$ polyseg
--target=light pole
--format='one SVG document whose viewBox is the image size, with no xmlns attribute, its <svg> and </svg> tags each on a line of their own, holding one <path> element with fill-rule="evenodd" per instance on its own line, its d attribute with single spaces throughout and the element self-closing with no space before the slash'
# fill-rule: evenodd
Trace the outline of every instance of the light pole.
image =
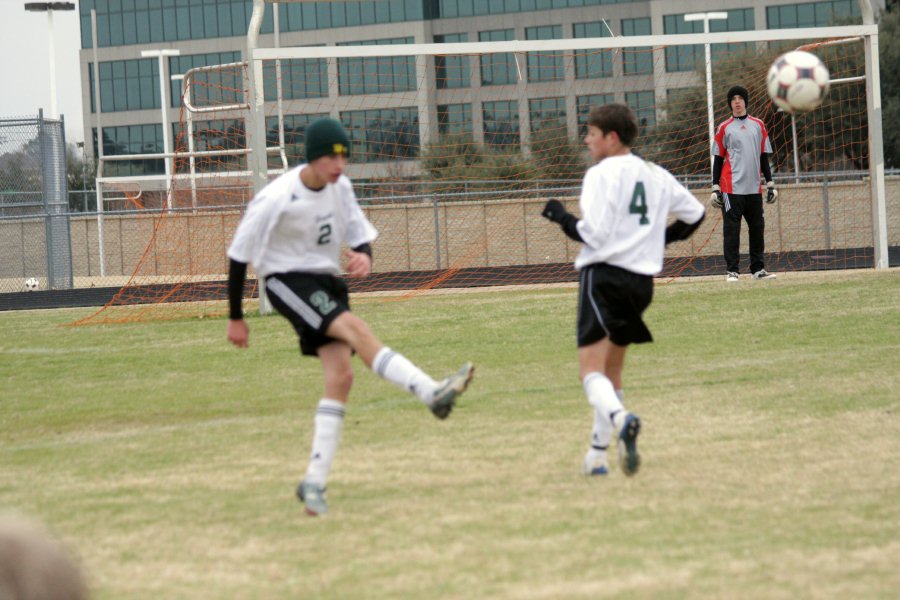
<svg viewBox="0 0 900 600">
<path fill-rule="evenodd" d="M 709 133 L 709 147 L 712 148 L 715 134 L 714 127 L 715 127 L 714 118 L 712 86 L 711 57 L 710 44 L 705 42 L 705 68 L 707 92 L 708 123 Z M 692 13 L 684 15 L 684 19 L 688 22 L 702 20 L 704 25 L 704 34 L 709 34 L 709 24 L 710 20 L 721 20 L 729 18 L 727 12 L 707 12 L 705 13 Z M 712 160 L 711 162 L 711 172 L 712 170 Z"/>
<path fill-rule="evenodd" d="M 172 177 L 172 170 L 169 156 L 171 149 L 167 104 L 169 100 L 167 69 L 167 63 L 166 58 L 180 55 L 180 49 L 161 49 L 159 50 L 141 50 L 141 57 L 157 57 L 159 66 L 159 79 L 162 121 L 163 151 L 166 155 L 164 161 L 167 191 L 167 208 L 172 209 L 171 187 Z"/>
<path fill-rule="evenodd" d="M 81 150 L 82 166 L 82 202 L 84 206 L 84 212 L 87 212 L 87 205 L 86 170 L 85 147 L 85 142 L 76 142 L 76 146 Z"/>
<path fill-rule="evenodd" d="M 51 104 L 50 107 L 50 118 L 55 119 L 59 117 L 57 106 L 56 79 L 55 66 L 55 56 L 53 16 L 53 11 L 71 11 L 75 9 L 75 4 L 72 2 L 31 2 L 24 5 L 26 11 L 35 12 L 46 12 L 48 17 L 48 36 Z"/>
</svg>

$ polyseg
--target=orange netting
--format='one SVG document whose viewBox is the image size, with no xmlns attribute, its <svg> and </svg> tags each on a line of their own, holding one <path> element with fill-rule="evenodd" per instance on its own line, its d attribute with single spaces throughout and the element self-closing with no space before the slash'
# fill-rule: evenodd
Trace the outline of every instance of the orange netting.
<svg viewBox="0 0 900 600">
<path fill-rule="evenodd" d="M 641 120 L 641 133 L 635 151 L 673 172 L 707 204 L 710 179 L 710 143 L 702 46 L 664 48 L 420 57 L 285 60 L 264 64 L 269 175 L 302 161 L 305 126 L 324 114 L 341 119 L 352 138 L 351 176 L 367 216 L 378 229 L 373 277 L 351 282 L 352 291 L 396 290 L 407 296 L 431 288 L 575 281 L 572 261 L 579 248 L 539 215 L 546 198 L 562 198 L 575 213 L 580 180 L 588 163 L 581 138 L 590 106 L 613 101 L 629 103 Z M 766 73 L 773 59 L 788 47 L 760 44 L 714 45 L 712 70 L 716 124 L 729 115 L 723 92 L 736 83 L 749 88 L 749 112 L 765 121 L 775 150 L 772 165 L 780 191 L 779 202 L 766 208 L 768 268 L 773 271 L 871 266 L 873 250 L 865 82 L 836 84 L 820 109 L 794 117 L 775 110 L 765 93 Z M 156 198 L 157 213 L 149 217 L 143 254 L 130 265 L 130 281 L 108 305 L 82 323 L 225 313 L 226 247 L 252 193 L 247 151 L 250 132 L 245 111 L 231 109 L 201 117 L 182 111 L 172 189 Z M 693 238 L 668 247 L 665 276 L 722 274 L 720 215 L 713 212 Z M 189 92 L 208 106 L 233 104 L 245 98 L 236 81 L 247 83 L 243 68 L 232 66 L 217 74 L 193 79 Z M 863 42 L 824 44 L 819 40 L 806 47 L 824 60 L 834 80 L 864 75 Z M 188 149 L 209 154 L 189 156 Z M 154 207 L 145 193 L 144 206 Z"/>
</svg>

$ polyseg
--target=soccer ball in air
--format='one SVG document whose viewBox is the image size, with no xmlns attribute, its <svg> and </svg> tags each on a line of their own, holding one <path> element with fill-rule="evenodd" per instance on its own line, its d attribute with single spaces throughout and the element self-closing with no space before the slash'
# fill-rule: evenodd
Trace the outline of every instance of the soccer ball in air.
<svg viewBox="0 0 900 600">
<path fill-rule="evenodd" d="M 26 291 L 33 291 L 37 289 L 39 285 L 38 278 L 31 277 L 25 280 L 25 287 Z"/>
<path fill-rule="evenodd" d="M 829 89 L 830 77 L 828 69 L 816 55 L 803 51 L 792 51 L 778 57 L 771 66 L 767 78 L 767 91 L 774 104 L 789 113 L 809 111 L 821 105 Z"/>
</svg>

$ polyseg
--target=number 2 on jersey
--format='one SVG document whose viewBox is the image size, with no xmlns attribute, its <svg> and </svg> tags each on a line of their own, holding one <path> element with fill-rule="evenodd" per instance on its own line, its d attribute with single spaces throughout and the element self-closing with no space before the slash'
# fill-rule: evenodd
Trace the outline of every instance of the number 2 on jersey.
<svg viewBox="0 0 900 600">
<path fill-rule="evenodd" d="M 629 208 L 629 213 L 634 214 L 639 214 L 640 216 L 639 225 L 645 225 L 649 224 L 649 220 L 646 216 L 647 211 L 646 196 L 645 190 L 643 182 L 638 181 L 635 186 Z"/>
<path fill-rule="evenodd" d="M 317 241 L 318 245 L 325 245 L 329 243 L 331 238 L 332 228 L 330 223 L 325 223 L 320 226 L 319 230 L 320 234 Z"/>
</svg>

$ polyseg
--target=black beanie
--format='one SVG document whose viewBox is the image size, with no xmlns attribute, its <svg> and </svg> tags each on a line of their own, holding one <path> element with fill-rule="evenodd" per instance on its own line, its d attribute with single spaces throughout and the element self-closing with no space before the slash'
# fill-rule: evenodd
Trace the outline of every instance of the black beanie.
<svg viewBox="0 0 900 600">
<path fill-rule="evenodd" d="M 321 118 L 307 127 L 305 134 L 305 152 L 307 164 L 323 156 L 341 154 L 349 157 L 350 151 L 350 139 L 341 124 L 333 118 Z"/>
<path fill-rule="evenodd" d="M 732 86 L 729 90 L 727 95 L 726 102 L 730 108 L 731 101 L 736 94 L 742 97 L 746 106 L 749 105 L 749 97 L 748 92 L 745 87 L 739 86 Z"/>
</svg>

